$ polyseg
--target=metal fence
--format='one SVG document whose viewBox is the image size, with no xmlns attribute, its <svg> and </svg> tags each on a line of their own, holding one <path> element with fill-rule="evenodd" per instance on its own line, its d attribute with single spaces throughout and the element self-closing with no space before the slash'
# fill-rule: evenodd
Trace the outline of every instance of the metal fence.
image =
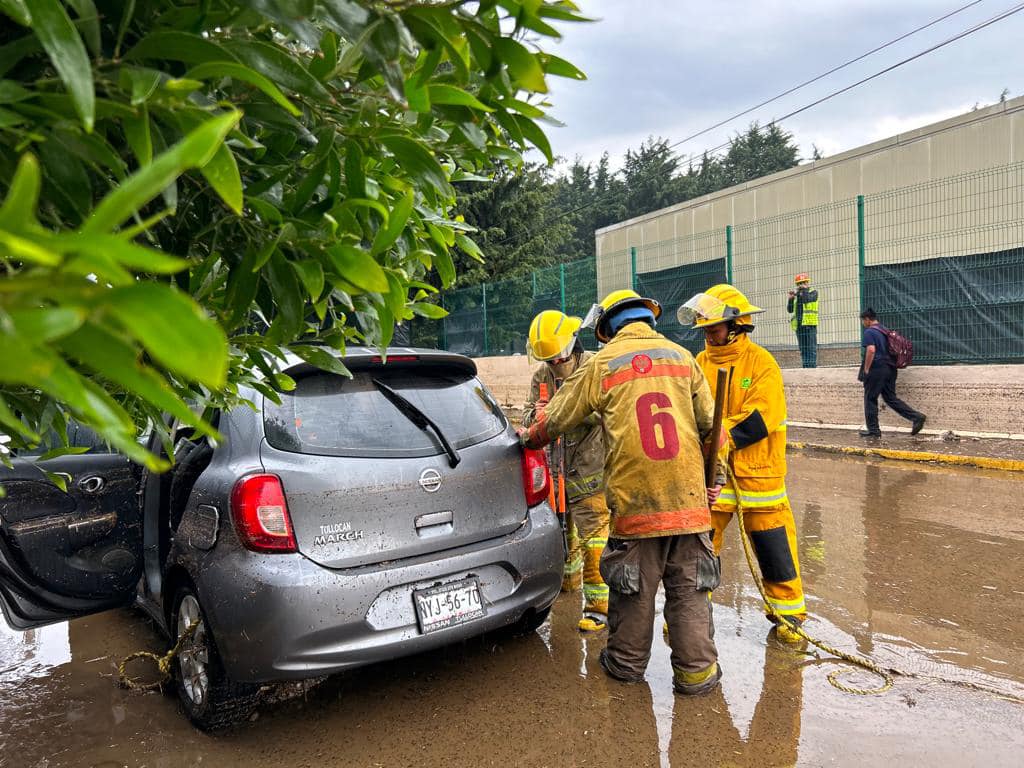
<svg viewBox="0 0 1024 768">
<path fill-rule="evenodd" d="M 433 326 L 420 325 L 421 341 L 474 355 L 504 355 L 524 352 L 526 331 L 535 313 L 550 307 L 581 316 L 597 298 L 599 284 L 605 291 L 630 287 L 660 300 L 666 309 L 658 328 L 693 351 L 703 346 L 700 337 L 675 323 L 675 309 L 692 294 L 719 282 L 731 282 L 766 312 L 756 318 L 755 340 L 773 351 L 783 366 L 798 366 L 801 362 L 786 306 L 795 273 L 807 272 L 819 294 L 818 365 L 855 365 L 860 356 L 860 310 L 871 305 L 886 325 L 901 331 L 915 343 L 915 364 L 1024 362 L 1024 166 L 1022 162 L 910 186 L 689 235 L 632 246 L 591 259 L 535 272 L 529 277 L 444 293 L 442 300 L 451 315 Z"/>
<path fill-rule="evenodd" d="M 449 314 L 440 321 L 416 320 L 411 326 L 411 338 L 414 345 L 440 348 L 476 357 L 525 354 L 529 324 L 535 315 L 545 309 L 554 309 L 582 317 L 594 302 L 597 291 L 595 259 L 588 258 L 533 271 L 523 277 L 444 292 L 439 301 Z M 596 341 L 591 332 L 584 332 L 583 341 L 588 350 L 596 348 Z"/>
</svg>

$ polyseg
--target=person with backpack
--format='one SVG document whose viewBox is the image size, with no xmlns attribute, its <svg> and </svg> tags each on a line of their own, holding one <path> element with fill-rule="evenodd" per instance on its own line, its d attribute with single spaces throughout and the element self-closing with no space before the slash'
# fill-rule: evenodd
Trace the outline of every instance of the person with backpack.
<svg viewBox="0 0 1024 768">
<path fill-rule="evenodd" d="M 874 310 L 869 307 L 861 312 L 860 317 L 863 328 L 862 345 L 864 352 L 863 361 L 858 373 L 858 380 L 864 384 L 865 429 L 858 433 L 863 437 L 877 438 L 881 436 L 878 418 L 878 398 L 880 394 L 886 404 L 898 414 L 912 422 L 911 435 L 919 434 L 926 421 L 926 416 L 912 408 L 898 397 L 895 390 L 898 368 L 909 364 L 912 348 L 908 341 L 894 331 L 890 331 L 881 325 Z"/>
</svg>

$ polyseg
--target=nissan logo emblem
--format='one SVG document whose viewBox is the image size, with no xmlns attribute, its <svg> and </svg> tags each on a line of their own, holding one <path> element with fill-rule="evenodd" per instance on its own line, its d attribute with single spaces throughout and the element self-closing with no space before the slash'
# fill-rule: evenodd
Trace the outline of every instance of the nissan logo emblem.
<svg viewBox="0 0 1024 768">
<path fill-rule="evenodd" d="M 439 490 L 442 480 L 440 473 L 434 469 L 430 468 L 423 471 L 419 478 L 419 483 L 424 490 L 429 493 L 433 493 Z"/>
</svg>

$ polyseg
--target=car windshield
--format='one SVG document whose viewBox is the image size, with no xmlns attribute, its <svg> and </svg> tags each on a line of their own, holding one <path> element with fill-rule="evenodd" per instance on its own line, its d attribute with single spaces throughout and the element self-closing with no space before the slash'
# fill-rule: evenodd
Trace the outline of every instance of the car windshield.
<svg viewBox="0 0 1024 768">
<path fill-rule="evenodd" d="M 377 379 L 412 403 L 435 423 L 456 449 L 469 446 L 500 434 L 507 425 L 500 409 L 480 382 L 474 377 L 456 373 L 421 372 L 404 370 L 391 372 L 379 369 L 372 372 L 356 373 L 352 379 L 328 373 L 316 373 L 299 379 L 293 392 L 282 394 L 280 407 L 265 398 L 264 417 L 267 441 L 275 448 L 291 452 L 324 455 L 382 457 L 428 456 L 443 453 L 444 449 L 434 432 L 417 427 L 373 382 Z"/>
</svg>

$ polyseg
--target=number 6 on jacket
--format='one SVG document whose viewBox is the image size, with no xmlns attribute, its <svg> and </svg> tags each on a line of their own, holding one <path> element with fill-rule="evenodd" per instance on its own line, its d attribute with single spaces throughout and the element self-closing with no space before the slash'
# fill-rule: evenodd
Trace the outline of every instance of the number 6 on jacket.
<svg viewBox="0 0 1024 768">
<path fill-rule="evenodd" d="M 646 455 L 653 460 L 670 460 L 679 453 L 680 445 L 676 424 L 670 411 L 655 411 L 656 408 L 672 409 L 672 402 L 664 392 L 649 392 L 637 398 L 635 407 L 642 447 Z M 656 426 L 661 428 L 661 442 L 660 446 L 657 437 Z"/>
</svg>

